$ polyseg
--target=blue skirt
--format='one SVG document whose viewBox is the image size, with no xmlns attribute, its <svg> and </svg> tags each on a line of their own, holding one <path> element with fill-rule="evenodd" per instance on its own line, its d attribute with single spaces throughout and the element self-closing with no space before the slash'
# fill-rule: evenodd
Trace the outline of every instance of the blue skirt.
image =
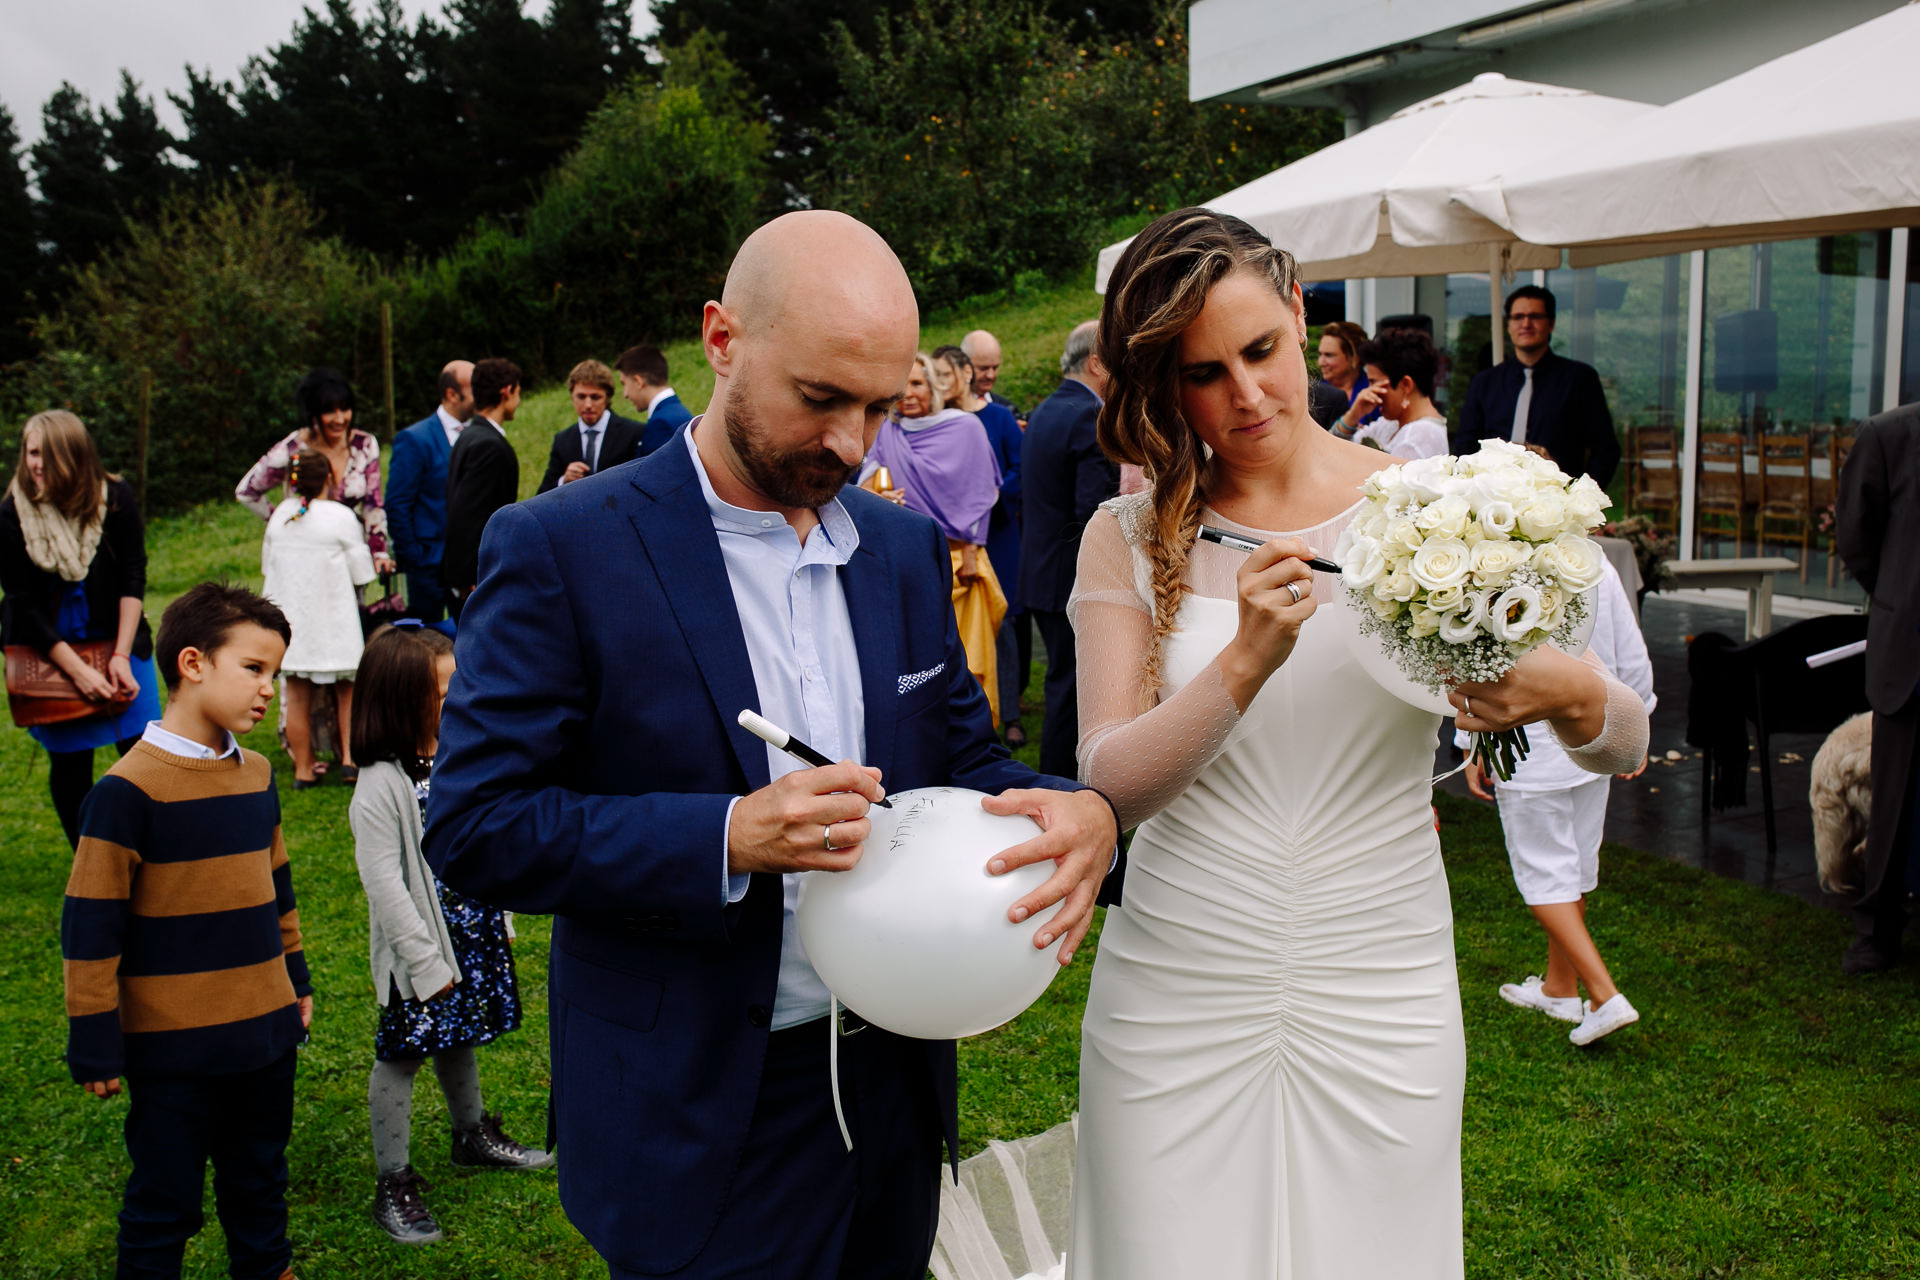
<svg viewBox="0 0 1920 1280">
<path fill-rule="evenodd" d="M 380 1012 L 375 1034 L 375 1057 L 381 1061 L 407 1060 L 452 1049 L 482 1045 L 520 1026 L 522 1013 L 504 912 L 468 898 L 436 880 L 437 893 L 463 979 L 447 994 L 431 1001 L 403 999 L 394 983 Z"/>
<path fill-rule="evenodd" d="M 140 735 L 149 722 L 161 718 L 160 684 L 154 660 L 135 657 L 129 661 L 140 690 L 131 703 L 116 711 L 72 721 L 29 728 L 29 732 L 50 754 L 90 750 Z M 59 611 L 56 625 L 61 639 L 70 642 L 113 638 L 112 632 L 96 636 L 82 584 L 70 584 Z"/>
</svg>

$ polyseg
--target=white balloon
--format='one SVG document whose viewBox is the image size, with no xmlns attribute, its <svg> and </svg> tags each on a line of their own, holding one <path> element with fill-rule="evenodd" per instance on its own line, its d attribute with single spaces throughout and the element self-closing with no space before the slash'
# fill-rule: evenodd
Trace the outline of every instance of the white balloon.
<svg viewBox="0 0 1920 1280">
<path fill-rule="evenodd" d="M 797 913 L 799 936 L 814 968 L 843 1005 L 877 1026 L 914 1038 L 951 1039 L 980 1034 L 1012 1019 L 1041 997 L 1059 968 L 1054 949 L 1033 946 L 1039 917 L 1015 925 L 1006 918 L 1011 905 L 1051 877 L 1055 864 L 1043 861 L 994 877 L 985 869 L 993 855 L 1040 834 L 1040 825 L 1024 815 L 999 816 L 981 809 L 982 793 L 962 788 L 936 787 L 894 793 L 891 810 L 875 806 L 867 815 L 873 827 L 860 861 L 848 872 L 810 872 L 802 882 Z"/>
</svg>

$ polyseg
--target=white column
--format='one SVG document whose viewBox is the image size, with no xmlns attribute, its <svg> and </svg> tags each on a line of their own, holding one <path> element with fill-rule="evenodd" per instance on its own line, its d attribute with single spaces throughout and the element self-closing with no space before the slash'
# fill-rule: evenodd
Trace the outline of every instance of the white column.
<svg viewBox="0 0 1920 1280">
<path fill-rule="evenodd" d="M 1694 558 L 1695 510 L 1703 353 L 1706 274 L 1706 252 L 1696 249 L 1689 256 L 1688 303 L 1684 400 L 1684 420 L 1681 456 L 1681 503 L 1678 559 Z"/>
<path fill-rule="evenodd" d="M 1909 228 L 1901 227 L 1892 230 L 1889 267 L 1884 381 L 1881 413 L 1899 407 L 1904 347 L 1904 324 L 1906 313 L 1906 279 L 1909 263 Z"/>
</svg>

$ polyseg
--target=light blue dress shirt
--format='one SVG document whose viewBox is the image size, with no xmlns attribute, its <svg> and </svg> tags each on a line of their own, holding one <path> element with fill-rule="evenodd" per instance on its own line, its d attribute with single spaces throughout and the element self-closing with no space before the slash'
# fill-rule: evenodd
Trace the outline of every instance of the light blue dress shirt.
<svg viewBox="0 0 1920 1280">
<path fill-rule="evenodd" d="M 820 522 L 803 543 L 781 513 L 738 508 L 717 497 L 694 441 L 698 418 L 684 434 L 718 538 L 750 660 L 761 714 L 834 760 L 865 758 L 864 699 L 858 653 L 839 572 L 858 547 L 858 534 L 849 514 L 837 499 L 816 511 Z M 826 1015 L 830 994 L 807 958 L 797 932 L 795 916 L 802 873 L 785 875 L 780 973 L 770 1026 L 776 1031 Z M 771 745 L 766 747 L 770 780 L 809 767 Z M 722 867 L 727 901 L 738 901 L 748 891 L 749 876 L 727 876 L 723 844 Z M 729 717 L 739 709 L 722 708 Z"/>
</svg>

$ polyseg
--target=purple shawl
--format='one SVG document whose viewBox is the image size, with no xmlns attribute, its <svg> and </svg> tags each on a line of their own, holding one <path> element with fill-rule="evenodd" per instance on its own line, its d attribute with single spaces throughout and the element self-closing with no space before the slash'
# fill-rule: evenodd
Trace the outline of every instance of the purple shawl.
<svg viewBox="0 0 1920 1280">
<path fill-rule="evenodd" d="M 957 410 L 945 410 L 918 419 L 888 420 L 880 430 L 868 455 L 869 462 L 889 469 L 894 485 L 904 490 L 904 505 L 931 517 L 949 539 L 981 545 L 986 543 L 988 519 L 999 495 L 1000 468 L 984 428 L 977 416 Z"/>
</svg>

